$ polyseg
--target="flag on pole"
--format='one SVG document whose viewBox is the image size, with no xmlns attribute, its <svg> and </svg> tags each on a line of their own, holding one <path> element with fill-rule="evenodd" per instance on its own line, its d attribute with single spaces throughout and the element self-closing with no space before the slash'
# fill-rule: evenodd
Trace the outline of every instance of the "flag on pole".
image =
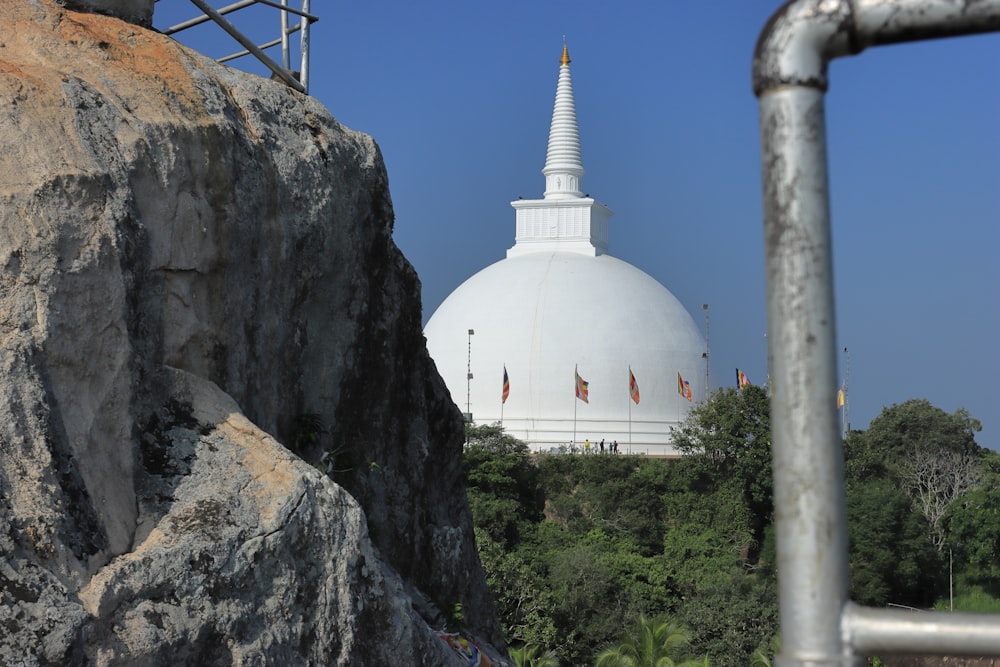
<svg viewBox="0 0 1000 667">
<path fill-rule="evenodd" d="M 682 375 L 678 372 L 677 378 L 678 380 L 678 393 L 689 401 L 692 401 L 692 391 L 689 382 L 683 379 Z"/>
<path fill-rule="evenodd" d="M 742 390 L 745 387 L 751 384 L 748 378 L 744 372 L 737 368 L 736 370 L 737 378 L 737 383 L 738 389 Z"/>
<path fill-rule="evenodd" d="M 837 394 L 837 408 L 839 409 L 845 406 L 845 389 L 842 385 Z"/>
<path fill-rule="evenodd" d="M 503 373 L 502 396 L 502 404 L 505 403 L 509 395 L 510 387 L 508 375 L 505 365 L 504 364 Z"/>
<path fill-rule="evenodd" d="M 636 405 L 640 402 L 640 395 L 639 390 L 636 379 L 630 368 L 629 369 L 629 391 L 631 399 Z"/>
<path fill-rule="evenodd" d="M 575 389 L 576 397 L 586 403 L 589 403 L 588 397 L 589 387 L 589 383 L 580 376 L 575 369 Z"/>
</svg>

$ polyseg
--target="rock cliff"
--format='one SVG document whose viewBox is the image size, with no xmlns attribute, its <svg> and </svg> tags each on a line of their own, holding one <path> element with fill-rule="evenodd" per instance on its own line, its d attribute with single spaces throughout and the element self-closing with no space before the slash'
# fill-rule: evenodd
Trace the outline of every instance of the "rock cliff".
<svg viewBox="0 0 1000 667">
<path fill-rule="evenodd" d="M 503 642 L 475 549 L 460 471 L 461 419 L 424 348 L 416 275 L 391 240 L 393 217 L 385 170 L 372 138 L 343 128 L 318 102 L 271 81 L 223 67 L 142 26 L 105 15 L 72 11 L 54 0 L 5 0 L 0 5 L 0 555 L 0 665 L 433 665 L 466 664 L 438 635 L 447 618 L 495 658 Z"/>
</svg>

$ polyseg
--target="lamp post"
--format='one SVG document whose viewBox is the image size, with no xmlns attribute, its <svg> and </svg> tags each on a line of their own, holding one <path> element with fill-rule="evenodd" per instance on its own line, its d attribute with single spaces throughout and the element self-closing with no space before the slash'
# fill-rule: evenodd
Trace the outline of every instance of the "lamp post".
<svg viewBox="0 0 1000 667">
<path fill-rule="evenodd" d="M 471 423 L 472 419 L 471 406 L 471 381 L 473 378 L 473 374 L 471 370 L 471 338 L 474 334 L 474 330 L 470 328 L 468 331 L 468 347 L 467 370 L 467 410 L 465 416 L 467 422 Z"/>
<path fill-rule="evenodd" d="M 710 356 L 709 333 L 709 304 L 703 302 L 703 310 L 705 311 L 706 333 L 706 349 L 702 356 L 705 360 L 705 399 L 707 403 L 709 395 L 710 371 Z"/>
</svg>

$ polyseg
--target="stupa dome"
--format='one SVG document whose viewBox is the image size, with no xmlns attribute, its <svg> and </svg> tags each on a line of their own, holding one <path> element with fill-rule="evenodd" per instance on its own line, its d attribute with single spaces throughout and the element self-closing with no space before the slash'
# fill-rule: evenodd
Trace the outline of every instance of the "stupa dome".
<svg viewBox="0 0 1000 667">
<path fill-rule="evenodd" d="M 619 452 L 673 455 L 671 432 L 704 391 L 704 341 L 690 314 L 668 290 L 645 272 L 607 253 L 609 209 L 578 191 L 583 172 L 569 70 L 568 51 L 564 48 L 545 169 L 546 187 L 544 199 L 511 202 L 516 211 L 516 242 L 505 258 L 478 272 L 457 288 L 438 308 L 425 327 L 428 349 L 456 404 L 477 424 L 501 422 L 505 431 L 539 450 L 590 440 L 594 452 L 601 440 L 619 442 Z M 586 402 L 577 397 L 577 377 L 587 383 Z M 509 379 L 509 391 L 504 402 L 504 375 Z M 679 393 L 678 378 L 687 383 L 684 394 Z M 639 392 L 630 391 L 633 376 Z"/>
</svg>

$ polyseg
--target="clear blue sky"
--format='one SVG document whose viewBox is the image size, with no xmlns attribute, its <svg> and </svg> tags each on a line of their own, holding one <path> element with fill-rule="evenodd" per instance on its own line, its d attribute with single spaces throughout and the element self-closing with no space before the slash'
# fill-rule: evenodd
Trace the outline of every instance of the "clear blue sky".
<svg viewBox="0 0 1000 667">
<path fill-rule="evenodd" d="M 539 198 L 544 188 L 543 165 L 563 39 L 569 44 L 584 166 L 583 190 L 612 208 L 611 252 L 657 278 L 681 300 L 698 323 L 704 325 L 703 303 L 709 303 L 712 386 L 733 385 L 738 366 L 757 384 L 766 381 L 766 332 L 757 104 L 750 86 L 751 55 L 759 31 L 779 3 L 759 0 L 607 2 L 562 0 L 337 2 L 312 0 L 320 21 L 313 26 L 311 91 L 343 125 L 373 135 L 384 153 L 396 216 L 395 239 L 422 279 L 425 323 L 442 300 L 468 276 L 503 257 L 514 238 L 514 214 L 508 203 L 518 197 Z M 884 406 L 921 397 L 950 412 L 962 406 L 984 423 L 979 443 L 1000 450 L 1000 139 L 1000 34 L 877 48 L 833 64 L 827 106 L 839 347 L 850 349 L 849 405 L 851 426 L 864 429 Z M 277 35 L 276 11 L 252 10 L 231 15 L 233 22 L 262 41 Z M 215 57 L 237 50 L 217 28 L 207 38 L 199 28 L 180 40 Z M 186 0 L 159 0 L 153 22 L 161 29 L 196 12 Z"/>
</svg>

